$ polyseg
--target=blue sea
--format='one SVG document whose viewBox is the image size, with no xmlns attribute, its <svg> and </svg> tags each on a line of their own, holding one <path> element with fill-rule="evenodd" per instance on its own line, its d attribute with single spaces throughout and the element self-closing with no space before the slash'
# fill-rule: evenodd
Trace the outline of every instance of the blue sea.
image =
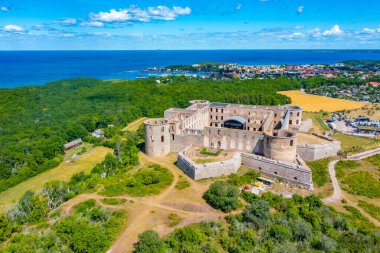
<svg viewBox="0 0 380 253">
<path fill-rule="evenodd" d="M 34 85 L 42 85 L 49 82 L 67 78 L 82 77 L 89 77 L 103 79 L 136 79 L 144 76 L 143 70 L 152 67 L 164 67 L 169 65 L 186 64 L 192 64 L 204 62 L 213 62 L 234 63 L 242 65 L 316 64 L 321 63 L 337 63 L 346 60 L 380 60 L 380 50 L 205 50 L 167 51 L 157 50 L 155 51 L 0 51 L 0 88 L 10 88 Z"/>
</svg>

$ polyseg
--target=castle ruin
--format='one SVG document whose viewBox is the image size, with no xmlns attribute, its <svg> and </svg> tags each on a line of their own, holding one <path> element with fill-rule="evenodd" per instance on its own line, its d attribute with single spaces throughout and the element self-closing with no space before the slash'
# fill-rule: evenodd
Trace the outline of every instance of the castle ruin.
<svg viewBox="0 0 380 253">
<path fill-rule="evenodd" d="M 300 130 L 302 122 L 302 108 L 297 106 L 263 106 L 217 103 L 202 100 L 190 101 L 189 107 L 185 109 L 172 108 L 165 111 L 163 119 L 153 119 L 145 122 L 145 151 L 147 155 L 155 157 L 165 156 L 171 152 L 178 153 L 177 166 L 193 179 L 199 179 L 231 174 L 236 172 L 241 165 L 254 169 L 264 174 L 280 179 L 285 182 L 309 189 L 312 188 L 312 173 L 297 152 L 297 141 L 296 134 Z M 227 150 L 234 153 L 230 160 L 197 165 L 188 154 L 189 147 L 198 147 L 213 150 Z"/>
</svg>

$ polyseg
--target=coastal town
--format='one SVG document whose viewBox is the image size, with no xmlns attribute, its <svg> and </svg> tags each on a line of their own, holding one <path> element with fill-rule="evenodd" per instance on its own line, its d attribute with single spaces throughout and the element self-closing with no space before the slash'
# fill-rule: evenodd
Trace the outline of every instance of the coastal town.
<svg viewBox="0 0 380 253">
<path fill-rule="evenodd" d="M 333 64 L 310 64 L 288 65 L 261 65 L 247 66 L 229 63 L 204 63 L 188 65 L 176 65 L 164 67 L 154 67 L 143 70 L 153 76 L 162 76 L 183 75 L 191 77 L 218 79 L 239 79 L 243 80 L 250 79 L 271 79 L 280 77 L 297 78 L 306 78 L 315 77 L 332 78 L 367 79 L 380 76 L 380 64 L 376 61 L 345 61 L 345 62 Z"/>
</svg>

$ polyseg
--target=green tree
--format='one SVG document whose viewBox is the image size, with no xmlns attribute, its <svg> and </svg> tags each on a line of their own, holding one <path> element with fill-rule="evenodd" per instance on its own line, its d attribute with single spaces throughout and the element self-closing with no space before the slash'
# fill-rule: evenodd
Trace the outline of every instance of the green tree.
<svg viewBox="0 0 380 253">
<path fill-rule="evenodd" d="M 158 234 L 156 231 L 148 230 L 140 234 L 139 233 L 138 239 L 139 239 L 135 246 L 134 252 L 137 253 L 164 253 L 165 251 L 165 246 L 163 240 L 160 239 Z"/>
<path fill-rule="evenodd" d="M 204 198 L 207 202 L 208 203 L 215 208 L 218 209 L 222 210 L 224 212 L 229 212 L 236 209 L 238 205 L 238 196 L 239 192 L 237 187 L 225 182 L 221 181 L 217 181 L 213 183 L 212 183 L 208 190 L 204 193 Z"/>
<path fill-rule="evenodd" d="M 260 201 L 254 202 L 244 211 L 243 216 L 244 221 L 248 222 L 249 223 L 254 227 L 258 229 L 259 229 L 263 228 L 269 224 L 270 220 L 270 214 L 269 210 L 270 206 L 268 202 L 263 200 L 258 200 Z"/>
</svg>

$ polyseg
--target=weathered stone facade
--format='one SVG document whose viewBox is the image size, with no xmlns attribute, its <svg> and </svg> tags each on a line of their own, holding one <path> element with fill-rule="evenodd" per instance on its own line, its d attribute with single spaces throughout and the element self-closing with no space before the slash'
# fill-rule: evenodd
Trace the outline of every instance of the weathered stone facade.
<svg viewBox="0 0 380 253">
<path fill-rule="evenodd" d="M 263 173 L 277 177 L 306 188 L 312 188 L 311 173 L 307 166 L 297 154 L 296 132 L 300 129 L 302 121 L 302 108 L 297 106 L 258 106 L 221 103 L 213 103 L 203 101 L 191 101 L 189 107 L 185 109 L 172 108 L 165 111 L 164 119 L 150 120 L 145 123 L 146 154 L 153 156 L 164 156 L 171 152 L 179 152 L 177 165 L 191 177 L 197 179 L 230 174 L 236 172 L 243 159 L 243 164 L 258 170 L 261 168 Z M 196 164 L 185 154 L 188 146 L 203 147 L 213 149 L 222 149 L 236 152 L 236 156 L 230 161 L 217 162 L 208 164 Z"/>
<path fill-rule="evenodd" d="M 337 156 L 338 152 L 341 148 L 341 143 L 326 136 L 318 134 L 312 133 L 311 135 L 317 136 L 317 137 L 325 140 L 329 142 L 317 144 L 302 144 L 297 146 L 297 153 L 303 160 L 308 161 L 312 161 L 321 159 L 326 158 L 332 156 Z"/>
</svg>

